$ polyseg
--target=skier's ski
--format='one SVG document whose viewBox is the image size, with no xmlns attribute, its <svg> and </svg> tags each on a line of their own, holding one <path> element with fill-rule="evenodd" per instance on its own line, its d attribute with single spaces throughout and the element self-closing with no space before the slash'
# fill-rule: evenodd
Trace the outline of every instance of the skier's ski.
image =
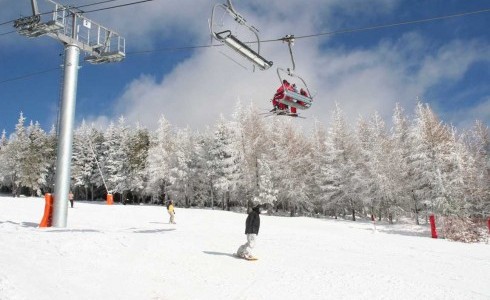
<svg viewBox="0 0 490 300">
<path fill-rule="evenodd" d="M 259 114 L 265 116 L 263 117 L 276 116 L 286 116 L 302 118 L 304 119 L 306 117 L 298 116 L 300 115 L 296 113 L 292 113 L 286 110 L 271 110 L 271 111 L 263 113 L 259 113 Z"/>
</svg>

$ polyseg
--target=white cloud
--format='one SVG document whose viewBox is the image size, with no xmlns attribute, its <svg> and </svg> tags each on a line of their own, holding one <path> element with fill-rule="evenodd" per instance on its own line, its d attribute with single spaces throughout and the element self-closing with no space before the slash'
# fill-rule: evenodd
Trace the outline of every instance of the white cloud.
<svg viewBox="0 0 490 300">
<path fill-rule="evenodd" d="M 302 39 L 297 41 L 293 49 L 298 72 L 318 94 L 311 109 L 303 113 L 308 119 L 301 122 L 307 125 L 313 124 L 313 115 L 323 122 L 328 122 L 335 101 L 339 102 L 348 117 L 354 121 L 359 114 L 370 115 L 376 110 L 388 120 L 396 102 L 400 102 L 407 112 L 411 112 L 417 97 L 423 97 L 427 90 L 435 85 L 448 80 L 458 81 L 473 63 L 488 59 L 488 45 L 477 41 L 453 41 L 437 47 L 431 45 L 418 33 L 409 33 L 394 41 L 383 41 L 373 48 L 348 50 L 339 48 L 322 48 L 319 39 Z M 190 58 L 182 62 L 161 80 L 143 75 L 129 83 L 116 105 L 117 114 L 124 114 L 130 122 L 139 122 L 151 128 L 155 127 L 162 113 L 173 125 L 199 128 L 214 123 L 220 114 L 230 115 L 238 98 L 245 103 L 252 101 L 264 110 L 270 108 L 270 100 L 280 82 L 274 69 L 279 66 L 291 66 L 289 54 L 285 43 L 262 43 L 262 55 L 274 61 L 274 67 L 267 71 L 247 72 L 219 53 L 220 49 L 215 48 L 196 51 Z M 346 4 L 341 1 L 313 1 L 300 5 L 296 2 L 275 0 L 264 3 L 254 0 L 251 5 L 257 13 L 248 19 L 260 24 L 262 38 L 279 37 L 300 31 L 307 33 L 318 32 L 315 26 L 322 22 L 318 13 L 327 11 L 331 7 L 341 7 Z M 205 5 L 201 2 L 186 10 L 182 10 L 176 5 L 165 2 L 158 5 L 162 10 L 155 10 L 156 6 L 136 8 L 145 11 L 147 17 L 139 21 L 137 28 L 135 19 L 128 25 L 147 33 L 152 31 L 151 26 L 169 25 L 166 37 L 173 30 L 193 34 L 197 37 L 207 36 L 207 28 L 203 24 L 202 11 L 211 12 L 211 6 L 207 0 Z M 393 8 L 393 2 L 379 1 L 380 5 L 388 11 Z M 317 13 L 310 19 L 311 13 Z"/>
</svg>

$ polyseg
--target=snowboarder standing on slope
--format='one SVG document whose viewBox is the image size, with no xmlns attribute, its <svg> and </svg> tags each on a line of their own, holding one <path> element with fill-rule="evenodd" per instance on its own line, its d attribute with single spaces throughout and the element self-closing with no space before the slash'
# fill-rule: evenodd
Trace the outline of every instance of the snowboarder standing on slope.
<svg viewBox="0 0 490 300">
<path fill-rule="evenodd" d="M 169 224 L 176 224 L 174 220 L 175 218 L 175 214 L 173 202 L 172 200 L 169 200 L 167 207 L 167 210 L 170 216 Z"/>
<path fill-rule="evenodd" d="M 248 215 L 246 222 L 246 226 L 245 233 L 247 236 L 247 243 L 240 246 L 237 252 L 237 255 L 243 258 L 247 259 L 251 259 L 255 258 L 253 255 L 252 251 L 255 245 L 260 226 L 260 205 L 256 205 Z"/>
</svg>

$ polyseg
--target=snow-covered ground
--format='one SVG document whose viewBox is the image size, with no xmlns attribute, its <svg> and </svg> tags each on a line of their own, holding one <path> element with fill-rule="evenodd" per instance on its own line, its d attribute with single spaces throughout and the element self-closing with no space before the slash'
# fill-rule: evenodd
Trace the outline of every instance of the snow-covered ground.
<svg viewBox="0 0 490 300">
<path fill-rule="evenodd" d="M 490 244 L 467 244 L 431 239 L 427 226 L 403 225 L 378 225 L 375 233 L 372 223 L 298 217 L 294 218 L 262 215 L 256 254 L 260 260 L 250 262 L 231 256 L 241 244 L 245 242 L 244 227 L 246 215 L 232 212 L 176 208 L 176 225 L 168 224 L 168 214 L 163 206 L 130 206 L 75 202 L 75 208 L 69 208 L 67 228 L 37 228 L 44 211 L 44 198 L 18 198 L 0 197 L 0 299 L 182 299 L 490 299 Z"/>
</svg>

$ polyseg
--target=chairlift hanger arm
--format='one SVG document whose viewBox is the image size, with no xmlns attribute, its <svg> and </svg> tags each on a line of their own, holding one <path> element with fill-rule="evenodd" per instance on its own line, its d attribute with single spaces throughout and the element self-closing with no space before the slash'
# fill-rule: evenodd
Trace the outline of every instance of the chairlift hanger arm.
<svg viewBox="0 0 490 300">
<path fill-rule="evenodd" d="M 32 9 L 33 13 L 33 16 L 39 15 L 38 5 L 37 4 L 37 0 L 31 0 Z"/>
<path fill-rule="evenodd" d="M 292 69 L 294 72 L 295 68 L 295 63 L 293 54 L 291 45 L 294 45 L 295 38 L 294 35 L 286 35 L 282 40 L 283 42 L 287 42 L 288 44 L 289 51 L 292 63 L 293 68 Z"/>
<path fill-rule="evenodd" d="M 231 0 L 227 0 L 227 5 L 228 7 L 234 14 L 239 15 L 238 12 L 237 14 L 231 2 Z"/>
</svg>

